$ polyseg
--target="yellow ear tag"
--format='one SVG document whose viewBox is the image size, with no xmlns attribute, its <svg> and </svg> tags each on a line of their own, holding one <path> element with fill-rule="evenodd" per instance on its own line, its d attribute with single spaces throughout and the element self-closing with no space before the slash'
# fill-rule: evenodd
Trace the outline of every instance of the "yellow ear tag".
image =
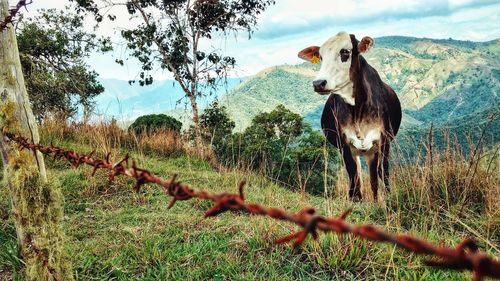
<svg viewBox="0 0 500 281">
<path fill-rule="evenodd" d="M 317 64 L 320 63 L 320 59 L 319 57 L 314 55 L 311 59 L 311 61 L 309 61 L 313 64 Z"/>
</svg>

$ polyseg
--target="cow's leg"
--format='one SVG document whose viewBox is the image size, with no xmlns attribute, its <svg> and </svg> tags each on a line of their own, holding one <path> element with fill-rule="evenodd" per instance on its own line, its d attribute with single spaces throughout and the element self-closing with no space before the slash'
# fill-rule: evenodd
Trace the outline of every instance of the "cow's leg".
<svg viewBox="0 0 500 281">
<path fill-rule="evenodd" d="M 368 156 L 367 155 L 367 159 L 370 176 L 370 180 L 371 188 L 373 193 L 374 201 L 378 201 L 378 182 L 379 176 L 381 172 L 380 166 L 381 166 L 379 153 L 378 152 L 372 155 Z"/>
<path fill-rule="evenodd" d="M 388 141 L 382 146 L 381 153 L 381 159 L 382 165 L 379 165 L 379 173 L 378 173 L 385 187 L 386 193 L 390 193 L 389 176 L 389 158 L 390 144 Z"/>
<path fill-rule="evenodd" d="M 351 200 L 356 202 L 362 200 L 361 187 L 361 182 L 359 170 L 360 167 L 358 167 L 359 164 L 353 156 L 348 146 L 344 145 L 342 149 L 342 154 L 343 158 L 350 181 L 349 196 Z"/>
</svg>

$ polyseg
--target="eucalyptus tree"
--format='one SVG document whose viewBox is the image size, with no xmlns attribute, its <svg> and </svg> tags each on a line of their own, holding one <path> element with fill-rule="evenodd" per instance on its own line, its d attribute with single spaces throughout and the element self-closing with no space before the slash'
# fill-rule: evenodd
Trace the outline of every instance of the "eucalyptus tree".
<svg viewBox="0 0 500 281">
<path fill-rule="evenodd" d="M 258 23 L 258 17 L 268 7 L 273 4 L 275 0 L 165 0 L 161 1 L 149 0 L 130 0 L 124 2 L 104 1 L 107 7 L 125 5 L 129 15 L 139 22 L 136 26 L 122 30 L 121 34 L 126 41 L 132 56 L 138 59 L 142 63 L 138 81 L 139 85 L 147 85 L 153 82 L 152 72 L 161 69 L 171 73 L 189 100 L 191 107 L 197 146 L 201 149 L 201 133 L 199 123 L 199 117 L 198 98 L 209 94 L 222 85 L 227 74 L 236 65 L 235 57 L 223 55 L 222 50 L 210 46 L 213 40 L 224 38 L 231 34 L 242 32 L 247 33 L 249 39 Z M 78 3 L 80 8 L 94 13 L 97 21 L 102 21 L 104 17 L 98 4 L 92 0 L 73 0 Z M 108 18 L 112 20 L 117 17 L 107 13 Z M 123 64 L 122 60 L 116 61 Z"/>
</svg>

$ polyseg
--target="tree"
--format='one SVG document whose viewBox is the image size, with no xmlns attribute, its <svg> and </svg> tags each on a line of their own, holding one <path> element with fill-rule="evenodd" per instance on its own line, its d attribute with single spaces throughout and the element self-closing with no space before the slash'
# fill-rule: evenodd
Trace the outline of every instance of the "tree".
<svg viewBox="0 0 500 281">
<path fill-rule="evenodd" d="M 252 121 L 252 126 L 248 129 L 252 130 L 254 128 L 262 128 L 264 131 L 264 137 L 268 139 L 273 137 L 285 139 L 298 137 L 303 132 L 304 128 L 303 118 L 298 114 L 291 111 L 284 106 L 285 105 L 280 104 L 272 111 L 268 113 L 263 113 L 256 115 Z"/>
<path fill-rule="evenodd" d="M 8 24 L 6 30 L 0 31 L 0 128 L 2 136 L 0 143 L 0 149 L 3 162 L 4 174 L 3 178 L 10 195 L 17 237 L 25 270 L 25 280 L 73 280 L 72 273 L 67 263 L 63 245 L 64 237 L 61 227 L 62 217 L 62 195 L 47 180 L 43 158 L 41 153 L 33 153 L 27 150 L 19 150 L 15 144 L 5 142 L 6 132 L 13 133 L 27 137 L 37 144 L 39 140 L 38 130 L 25 87 L 15 34 L 12 25 Z M 0 0 L 0 20 L 4 20 L 9 12 L 8 0 Z"/>
<path fill-rule="evenodd" d="M 18 38 L 20 56 L 30 100 L 34 101 L 33 106 L 34 113 L 39 121 L 48 113 L 59 114 L 66 118 L 74 116 L 79 106 L 83 107 L 88 114 L 93 106 L 92 99 L 104 91 L 103 87 L 97 79 L 98 75 L 95 71 L 89 70 L 89 66 L 85 64 L 84 59 L 89 56 L 91 52 L 96 51 L 106 52 L 112 49 L 108 38 L 101 38 L 92 33 L 87 32 L 83 30 L 84 16 L 73 14 L 60 10 L 52 9 L 48 10 L 39 10 L 40 16 L 20 22 Z"/>
<path fill-rule="evenodd" d="M 202 144 L 197 100 L 200 96 L 208 94 L 219 86 L 228 72 L 236 63 L 235 58 L 228 56 L 223 56 L 220 51 L 213 48 L 203 48 L 202 43 L 218 36 L 225 36 L 232 32 L 247 31 L 250 36 L 257 23 L 257 16 L 265 10 L 269 5 L 274 4 L 274 0 L 171 0 L 167 1 L 139 0 L 128 0 L 126 6 L 129 14 L 134 17 L 140 19 L 141 23 L 134 28 L 122 31 L 122 35 L 128 42 L 127 46 L 132 51 L 131 55 L 139 60 L 142 64 L 139 83 L 143 85 L 151 84 L 153 79 L 150 73 L 158 68 L 171 72 L 189 100 L 191 107 L 197 146 L 201 150 Z M 95 13 L 97 22 L 102 20 L 98 7 L 93 0 L 75 0 L 82 9 Z M 112 6 L 120 3 L 111 1 Z"/>
<path fill-rule="evenodd" d="M 290 145 L 303 133 L 304 127 L 303 118 L 299 115 L 289 110 L 282 105 L 278 105 L 273 111 L 260 113 L 254 117 L 250 126 L 246 128 L 243 134 L 242 158 L 244 159 L 254 167 L 267 168 L 269 173 L 273 174 L 277 165 L 283 160 Z"/>
</svg>

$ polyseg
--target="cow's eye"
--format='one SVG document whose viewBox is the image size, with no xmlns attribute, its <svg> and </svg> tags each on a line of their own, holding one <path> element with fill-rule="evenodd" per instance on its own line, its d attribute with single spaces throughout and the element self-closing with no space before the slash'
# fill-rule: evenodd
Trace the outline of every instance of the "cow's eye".
<svg viewBox="0 0 500 281">
<path fill-rule="evenodd" d="M 340 57 L 342 62 L 346 62 L 349 58 L 351 51 L 347 49 L 341 49 L 339 53 Z"/>
<path fill-rule="evenodd" d="M 350 50 L 346 49 L 344 49 L 344 48 L 340 50 L 340 54 L 350 54 Z"/>
</svg>

